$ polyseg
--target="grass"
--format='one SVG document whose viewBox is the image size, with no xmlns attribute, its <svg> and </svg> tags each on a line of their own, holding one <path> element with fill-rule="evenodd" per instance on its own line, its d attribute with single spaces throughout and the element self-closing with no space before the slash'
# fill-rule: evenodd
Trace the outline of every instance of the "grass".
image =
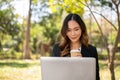
<svg viewBox="0 0 120 80">
<path fill-rule="evenodd" d="M 101 80 L 111 80 L 110 77 L 110 72 L 107 65 L 107 61 L 103 60 L 105 61 L 101 60 L 99 61 L 100 65 L 99 63 L 100 69 L 100 76 Z M 115 78 L 116 80 L 120 80 L 120 71 L 119 73 L 120 69 L 120 61 L 115 61 L 115 70 L 114 68 L 115 74 Z"/>
<path fill-rule="evenodd" d="M 41 71 L 40 64 L 40 60 L 0 60 L 0 80 L 41 80 Z M 105 61 L 100 60 L 99 62 L 100 64 L 100 76 L 101 80 L 110 80 L 110 75 L 109 71 L 107 67 L 107 62 Z M 120 71 L 119 73 L 120 69 L 120 63 L 118 60 L 115 65 L 115 74 L 116 80 L 120 80 Z"/>
<path fill-rule="evenodd" d="M 40 64 L 40 61 L 38 60 L 1 60 L 0 63 L 0 80 L 41 80 Z"/>
</svg>

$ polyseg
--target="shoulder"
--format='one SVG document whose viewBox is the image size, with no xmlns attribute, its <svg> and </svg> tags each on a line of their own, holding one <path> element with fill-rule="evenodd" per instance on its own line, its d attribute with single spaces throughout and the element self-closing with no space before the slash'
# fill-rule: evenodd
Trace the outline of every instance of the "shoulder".
<svg viewBox="0 0 120 80">
<path fill-rule="evenodd" d="M 59 48 L 59 43 L 55 43 L 53 46 L 53 48 Z"/>
<path fill-rule="evenodd" d="M 54 44 L 51 56 L 60 56 L 60 52 L 59 43 L 55 43 L 57 44 Z"/>
<path fill-rule="evenodd" d="M 89 50 L 93 49 L 92 50 L 95 49 L 96 49 L 96 47 L 90 44 L 88 45 L 88 49 L 91 49 Z"/>
<path fill-rule="evenodd" d="M 88 48 L 92 55 L 92 56 L 96 58 L 97 56 L 97 50 L 95 46 L 91 45 L 89 45 Z"/>
<path fill-rule="evenodd" d="M 84 56 L 87 57 L 85 56 L 90 57 L 95 57 L 96 59 L 97 53 L 96 47 L 90 44 L 87 46 L 87 47 L 83 45 L 82 46 L 82 51 Z"/>
<path fill-rule="evenodd" d="M 93 53 L 96 54 L 97 52 L 97 50 L 95 46 L 89 44 L 88 46 L 88 50 Z"/>
<path fill-rule="evenodd" d="M 88 50 L 92 50 L 96 49 L 96 47 L 90 44 L 87 46 L 87 47 L 83 45 L 81 46 L 85 49 Z"/>
</svg>

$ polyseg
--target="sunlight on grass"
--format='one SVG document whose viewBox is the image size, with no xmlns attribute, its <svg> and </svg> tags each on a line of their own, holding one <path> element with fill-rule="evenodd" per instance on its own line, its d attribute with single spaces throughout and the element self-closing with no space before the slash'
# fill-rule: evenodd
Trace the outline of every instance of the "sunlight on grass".
<svg viewBox="0 0 120 80">
<path fill-rule="evenodd" d="M 110 72 L 107 65 L 107 61 L 101 61 L 99 62 L 100 64 L 100 76 L 101 80 L 111 80 L 110 77 Z M 120 62 L 118 61 L 116 62 L 115 60 L 115 70 L 114 70 L 115 72 L 115 76 L 116 80 L 120 80 L 120 71 L 119 73 L 120 69 Z"/>
<path fill-rule="evenodd" d="M 32 60 L 34 61 L 30 60 L 16 61 L 11 60 L 9 61 L 0 61 L 0 63 L 1 65 L 2 62 L 3 66 L 0 65 L 0 66 L 1 67 L 3 68 L 0 68 L 0 78 L 2 80 L 41 80 L 41 74 L 40 65 L 40 61 L 38 60 L 34 60 L 36 61 Z M 11 64 L 12 65 L 9 64 L 10 62 Z"/>
<path fill-rule="evenodd" d="M 100 71 L 100 76 L 101 80 L 110 80 L 110 74 L 108 69 L 103 69 L 101 70 Z"/>
<path fill-rule="evenodd" d="M 116 80 L 120 80 L 120 63 L 119 66 L 115 68 L 115 69 L 116 74 L 115 72 Z"/>
</svg>

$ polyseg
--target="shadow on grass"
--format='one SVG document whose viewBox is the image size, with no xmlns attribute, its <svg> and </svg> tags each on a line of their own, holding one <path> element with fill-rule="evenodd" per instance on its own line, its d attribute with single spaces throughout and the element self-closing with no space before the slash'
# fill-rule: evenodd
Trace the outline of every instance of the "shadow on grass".
<svg viewBox="0 0 120 80">
<path fill-rule="evenodd" d="M 0 62 L 0 68 L 5 67 L 9 67 L 22 68 L 30 67 L 35 65 L 39 65 L 35 63 L 31 63 L 23 62 L 25 63 L 17 62 Z"/>
<path fill-rule="evenodd" d="M 100 63 L 99 66 L 101 69 L 107 68 L 107 64 L 103 63 Z"/>
<path fill-rule="evenodd" d="M 108 68 L 108 63 L 106 62 L 99 62 L 99 67 L 102 69 Z M 120 62 L 118 61 L 114 63 L 114 68 L 120 67 Z"/>
</svg>

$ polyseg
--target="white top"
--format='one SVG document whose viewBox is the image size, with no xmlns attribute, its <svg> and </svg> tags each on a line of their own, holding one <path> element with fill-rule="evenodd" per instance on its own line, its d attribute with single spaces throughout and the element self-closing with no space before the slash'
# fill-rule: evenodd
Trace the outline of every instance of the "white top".
<svg viewBox="0 0 120 80">
<path fill-rule="evenodd" d="M 80 52 L 81 54 L 81 47 L 78 49 L 74 49 L 70 51 L 70 53 L 73 52 Z"/>
</svg>

